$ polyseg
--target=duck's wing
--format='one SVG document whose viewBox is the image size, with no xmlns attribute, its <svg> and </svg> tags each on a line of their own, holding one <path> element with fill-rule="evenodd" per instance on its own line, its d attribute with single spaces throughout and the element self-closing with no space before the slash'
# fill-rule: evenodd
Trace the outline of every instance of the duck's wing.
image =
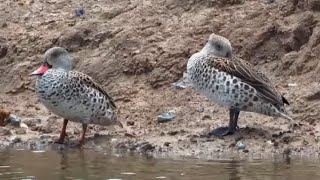
<svg viewBox="0 0 320 180">
<path fill-rule="evenodd" d="M 117 108 L 113 99 L 100 85 L 89 76 L 83 73 L 75 71 L 70 71 L 69 74 L 69 76 L 72 76 L 72 79 L 78 83 L 82 84 L 88 87 L 95 89 L 104 95 L 108 99 L 110 103 L 113 108 Z"/>
<path fill-rule="evenodd" d="M 248 84 L 256 89 L 258 93 L 257 95 L 262 99 L 273 104 L 279 104 L 283 105 L 283 103 L 288 103 L 288 101 L 281 96 L 276 90 L 273 86 L 268 78 L 264 74 L 259 71 L 258 71 L 249 63 L 239 58 L 235 58 L 231 59 L 213 56 L 209 56 L 207 62 L 208 65 L 220 71 L 223 71 L 229 74 L 239 78 L 244 82 Z"/>
</svg>

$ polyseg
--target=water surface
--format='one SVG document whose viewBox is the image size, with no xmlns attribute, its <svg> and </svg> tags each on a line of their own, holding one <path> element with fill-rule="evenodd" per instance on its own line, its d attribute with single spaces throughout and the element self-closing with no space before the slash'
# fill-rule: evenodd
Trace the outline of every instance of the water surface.
<svg viewBox="0 0 320 180">
<path fill-rule="evenodd" d="M 290 160 L 255 160 L 247 161 L 227 160 L 207 161 L 203 160 L 187 159 L 174 160 L 172 159 L 158 159 L 142 156 L 122 156 L 105 154 L 91 150 L 78 150 L 35 152 L 23 150 L 7 150 L 5 151 L 0 151 L 0 179 L 23 179 L 52 180 L 73 180 L 71 179 L 84 180 L 117 180 L 131 180 L 135 179 L 140 180 L 158 179 L 191 180 L 199 179 L 204 180 L 208 179 L 235 180 L 299 180 L 303 179 L 308 180 L 320 180 L 320 164 L 317 160 L 312 161 Z"/>
</svg>

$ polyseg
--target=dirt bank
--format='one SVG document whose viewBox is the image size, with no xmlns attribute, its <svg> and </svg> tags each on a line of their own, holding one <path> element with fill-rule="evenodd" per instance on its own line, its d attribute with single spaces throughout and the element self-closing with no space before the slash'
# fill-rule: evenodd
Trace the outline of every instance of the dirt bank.
<svg viewBox="0 0 320 180">
<path fill-rule="evenodd" d="M 131 130 L 140 135 L 139 137 L 126 136 L 120 129 L 108 129 L 98 126 L 90 126 L 86 147 L 101 149 L 108 147 L 133 151 L 188 156 L 215 157 L 225 153 L 238 153 L 242 156 L 251 155 L 259 157 L 269 154 L 278 153 L 318 156 L 320 145 L 319 139 L 320 89 L 319 75 L 320 39 L 320 1 L 314 0 L 305 1 L 289 0 L 285 1 L 231 0 L 127 0 L 87 1 L 81 4 L 76 1 L 49 0 L 45 1 L 19 0 L 1 3 L 0 38 L 0 105 L 21 118 L 28 128 L 0 127 L 1 147 L 17 147 L 40 148 L 47 147 L 58 135 L 62 123 L 62 119 L 50 113 L 39 102 L 34 92 L 35 78 L 27 75 L 41 63 L 42 54 L 51 46 L 63 46 L 71 52 L 75 60 L 75 68 L 90 75 L 103 85 L 114 98 L 121 110 L 120 119 Z M 291 104 L 288 109 L 296 123 L 293 131 L 288 130 L 287 121 L 250 113 L 240 113 L 240 133 L 221 139 L 207 136 L 207 132 L 213 128 L 228 123 L 227 110 L 219 107 L 191 89 L 177 89 L 170 84 L 182 78 L 187 61 L 191 54 L 199 50 L 212 32 L 225 36 L 231 41 L 235 54 L 249 61 L 266 73 Z M 167 111 L 173 111 L 176 115 L 175 119 L 167 123 L 157 123 L 157 115 Z M 71 139 L 77 139 L 81 130 L 80 125 L 71 123 L 67 130 Z M 83 7 L 85 16 L 74 16 L 77 7 Z"/>
</svg>

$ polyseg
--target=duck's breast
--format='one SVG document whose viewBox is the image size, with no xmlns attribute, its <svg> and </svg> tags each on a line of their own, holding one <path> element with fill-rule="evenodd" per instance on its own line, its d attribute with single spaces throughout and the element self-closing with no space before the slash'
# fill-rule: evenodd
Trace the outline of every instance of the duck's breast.
<svg viewBox="0 0 320 180">
<path fill-rule="evenodd" d="M 36 90 L 40 100 L 49 110 L 58 115 L 69 120 L 89 124 L 95 124 L 108 125 L 112 119 L 114 112 L 110 108 L 104 96 L 98 91 L 93 88 L 87 86 L 83 84 L 69 76 L 67 72 L 61 72 L 60 74 L 49 72 L 38 78 L 36 86 Z"/>
</svg>

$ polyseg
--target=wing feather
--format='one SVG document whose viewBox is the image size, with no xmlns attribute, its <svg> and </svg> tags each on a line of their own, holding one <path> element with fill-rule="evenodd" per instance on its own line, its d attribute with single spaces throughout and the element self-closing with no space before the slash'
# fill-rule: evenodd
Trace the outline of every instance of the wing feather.
<svg viewBox="0 0 320 180">
<path fill-rule="evenodd" d="M 82 83 L 87 86 L 92 88 L 95 89 L 101 93 L 106 96 L 110 103 L 113 108 L 117 108 L 113 99 L 100 85 L 89 76 L 83 73 L 75 71 L 70 71 L 69 74 L 73 76 L 71 77 L 78 81 Z"/>
<path fill-rule="evenodd" d="M 246 83 L 250 85 L 256 89 L 258 93 L 258 96 L 264 100 L 272 103 L 273 104 L 279 104 L 283 105 L 283 103 L 288 103 L 286 99 L 279 94 L 266 76 L 260 72 L 254 69 L 254 67 L 249 63 L 239 58 L 228 59 L 226 58 L 213 56 L 209 56 L 207 61 L 208 65 L 213 67 L 221 71 L 223 71 L 229 74 L 239 78 Z"/>
</svg>

